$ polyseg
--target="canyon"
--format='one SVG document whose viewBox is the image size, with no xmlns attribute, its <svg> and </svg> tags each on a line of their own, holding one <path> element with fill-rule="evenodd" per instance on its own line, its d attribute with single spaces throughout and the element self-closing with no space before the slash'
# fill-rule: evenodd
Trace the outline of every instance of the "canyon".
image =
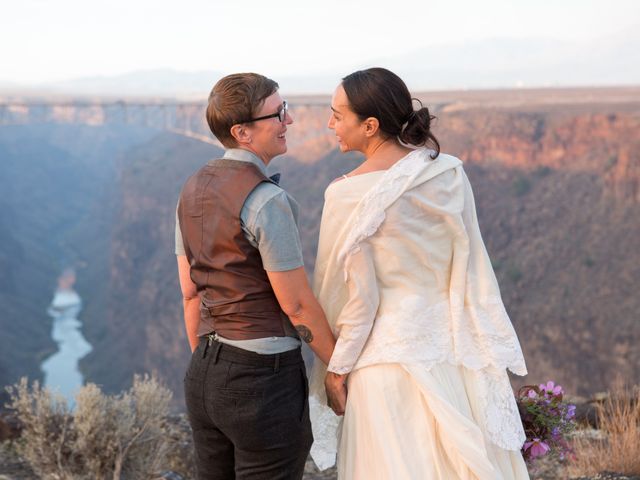
<svg viewBox="0 0 640 480">
<path fill-rule="evenodd" d="M 202 103 L 57 99 L 36 102 L 28 99 L 0 99 L 0 267 L 4 273 L 0 280 L 0 385 L 14 383 L 21 375 L 42 379 L 38 365 L 56 349 L 48 336 L 52 323 L 45 313 L 61 269 L 71 265 L 77 273 L 85 336 L 94 349 L 80 363 L 84 377 L 112 392 L 129 387 L 134 372 L 156 371 L 175 393 L 175 406 L 180 409 L 182 375 L 188 356 L 173 247 L 174 209 L 183 181 L 209 159 L 223 151 L 205 127 Z M 630 383 L 640 383 L 640 298 L 636 293 L 640 278 L 640 87 L 439 92 L 415 94 L 437 117 L 434 129 L 444 151 L 462 159 L 474 190 L 481 229 L 509 312 L 523 347 L 530 375 L 513 379 L 514 386 L 553 379 L 574 394 L 587 395 L 610 387 L 618 375 Z M 273 161 L 270 170 L 282 172 L 282 184 L 301 204 L 300 228 L 307 270 L 312 272 L 324 190 L 331 180 L 355 167 L 362 158 L 337 151 L 334 135 L 327 127 L 329 96 L 289 98 L 294 120 L 288 131 L 289 153 Z"/>
</svg>

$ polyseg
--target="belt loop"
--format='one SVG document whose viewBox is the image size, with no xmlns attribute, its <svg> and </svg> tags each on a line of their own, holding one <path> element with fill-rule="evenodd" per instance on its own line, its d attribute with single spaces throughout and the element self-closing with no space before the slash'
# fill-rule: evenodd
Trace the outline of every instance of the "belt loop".
<svg viewBox="0 0 640 480">
<path fill-rule="evenodd" d="M 206 358 L 206 355 L 209 348 L 213 340 L 213 336 L 211 334 L 207 334 L 209 335 L 206 335 L 207 339 L 206 343 L 204 347 L 202 357 L 203 359 Z"/>
<path fill-rule="evenodd" d="M 221 342 L 217 342 L 216 349 L 214 354 L 213 363 L 216 364 L 218 360 L 219 354 L 223 344 Z"/>
<path fill-rule="evenodd" d="M 274 373 L 278 373 L 279 369 L 280 358 L 280 354 L 278 352 L 275 356 L 274 369 Z"/>
</svg>

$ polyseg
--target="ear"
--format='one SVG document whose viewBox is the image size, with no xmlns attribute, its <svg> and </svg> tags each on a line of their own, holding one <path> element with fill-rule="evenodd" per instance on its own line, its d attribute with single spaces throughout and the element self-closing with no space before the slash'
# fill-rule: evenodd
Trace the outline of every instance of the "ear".
<svg viewBox="0 0 640 480">
<path fill-rule="evenodd" d="M 245 145 L 251 143 L 252 139 L 251 137 L 251 133 L 245 124 L 236 124 L 231 127 L 230 132 L 233 137 L 239 145 Z"/>
<path fill-rule="evenodd" d="M 379 130 L 379 122 L 377 118 L 373 117 L 368 117 L 363 123 L 365 134 L 368 137 L 374 137 Z"/>
</svg>

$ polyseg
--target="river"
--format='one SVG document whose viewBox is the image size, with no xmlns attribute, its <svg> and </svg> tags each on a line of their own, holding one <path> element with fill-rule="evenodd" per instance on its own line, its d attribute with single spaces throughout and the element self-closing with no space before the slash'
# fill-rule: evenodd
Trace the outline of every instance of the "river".
<svg viewBox="0 0 640 480">
<path fill-rule="evenodd" d="M 74 403 L 74 395 L 84 382 L 83 376 L 79 369 L 78 362 L 93 349 L 81 332 L 82 322 L 77 318 L 82 309 L 82 300 L 72 286 L 75 282 L 75 273 L 71 270 L 66 270 L 58 280 L 58 286 L 47 312 L 53 319 L 51 336 L 58 346 L 58 351 L 49 357 L 42 363 L 41 368 L 44 373 L 44 386 L 63 395 L 72 407 Z"/>
</svg>

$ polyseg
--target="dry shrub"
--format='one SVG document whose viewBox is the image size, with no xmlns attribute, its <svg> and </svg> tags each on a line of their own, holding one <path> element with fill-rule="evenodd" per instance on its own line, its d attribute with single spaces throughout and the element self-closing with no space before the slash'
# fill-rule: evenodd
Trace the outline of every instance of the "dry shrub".
<svg viewBox="0 0 640 480">
<path fill-rule="evenodd" d="M 640 475 L 640 409 L 640 387 L 636 386 L 631 388 L 618 385 L 604 402 L 597 405 L 598 428 L 602 434 L 600 438 L 585 438 L 575 437 L 574 444 L 575 459 L 569 467 L 569 474 L 574 475 L 592 475 L 606 471 L 610 471 L 628 475 Z"/>
<path fill-rule="evenodd" d="M 71 412 L 64 398 L 55 395 L 35 382 L 30 390 L 26 377 L 9 390 L 11 402 L 8 406 L 16 411 L 24 427 L 21 439 L 18 443 L 18 452 L 40 477 L 55 479 L 147 479 L 158 475 L 172 446 L 171 428 L 166 424 L 172 393 L 153 377 L 146 376 L 135 376 L 131 390 L 115 396 L 104 395 L 96 385 L 89 384 L 82 388 L 76 397 L 76 411 Z"/>
<path fill-rule="evenodd" d="M 29 391 L 27 379 L 23 377 L 18 384 L 8 388 L 11 401 L 8 407 L 14 409 L 23 425 L 21 441 L 17 446 L 17 451 L 32 467 L 35 473 L 44 478 L 48 473 L 52 479 L 61 479 L 70 478 L 66 468 L 70 456 L 69 443 L 73 443 L 70 428 L 72 416 L 65 399 L 61 396 L 54 394 L 45 388 L 41 389 L 38 381 L 33 383 L 32 390 Z"/>
</svg>

